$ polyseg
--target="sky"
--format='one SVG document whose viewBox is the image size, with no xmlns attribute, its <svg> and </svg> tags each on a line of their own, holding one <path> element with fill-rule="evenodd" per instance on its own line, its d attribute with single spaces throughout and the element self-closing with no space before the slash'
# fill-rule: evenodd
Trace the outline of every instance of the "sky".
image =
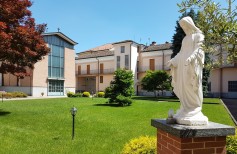
<svg viewBox="0 0 237 154">
<path fill-rule="evenodd" d="M 73 40 L 78 43 L 75 47 L 75 52 L 78 53 L 104 44 L 127 40 L 132 40 L 138 43 L 141 43 L 145 45 L 149 45 L 153 41 L 157 42 L 157 44 L 162 44 L 168 41 L 170 43 L 175 32 L 176 21 L 178 21 L 181 15 L 178 11 L 179 9 L 176 3 L 180 3 L 183 0 L 33 0 L 33 5 L 29 8 L 32 12 L 32 15 L 35 19 L 37 24 L 47 23 L 47 32 L 57 32 L 58 30 Z"/>
</svg>

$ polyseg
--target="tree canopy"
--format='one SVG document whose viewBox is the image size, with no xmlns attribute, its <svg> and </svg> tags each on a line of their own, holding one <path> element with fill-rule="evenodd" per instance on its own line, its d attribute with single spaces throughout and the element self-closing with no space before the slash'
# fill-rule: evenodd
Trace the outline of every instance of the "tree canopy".
<svg viewBox="0 0 237 154">
<path fill-rule="evenodd" d="M 217 3 L 213 0 L 184 0 L 178 5 L 180 8 L 180 12 L 183 12 L 191 8 L 198 9 L 198 20 L 197 26 L 201 29 L 205 36 L 205 42 L 204 40 L 203 50 L 212 54 L 218 57 L 212 64 L 223 64 L 225 59 L 223 59 L 223 50 L 227 52 L 228 56 L 227 57 L 227 62 L 232 63 L 236 63 L 237 61 L 237 19 L 236 6 L 233 7 L 233 0 L 226 0 L 227 7 L 223 7 L 220 3 Z"/>
<path fill-rule="evenodd" d="M 143 89 L 148 91 L 150 92 L 154 92 L 155 97 L 156 96 L 156 92 L 157 90 L 161 90 L 163 93 L 163 90 L 169 90 L 171 86 L 170 84 L 169 75 L 164 71 L 160 70 L 154 71 L 148 70 L 146 73 L 146 74 L 142 80 L 141 79 L 141 84 Z"/>
<path fill-rule="evenodd" d="M 42 24 L 36 25 L 34 18 L 31 17 L 31 11 L 27 9 L 33 4 L 30 0 L 1 0 L 0 3 L 0 73 L 10 73 L 18 77 L 23 77 L 30 74 L 27 72 L 27 68 L 33 68 L 35 63 L 40 60 L 49 52 L 49 48 L 46 45 L 41 34 L 45 31 L 46 24 Z"/>
</svg>

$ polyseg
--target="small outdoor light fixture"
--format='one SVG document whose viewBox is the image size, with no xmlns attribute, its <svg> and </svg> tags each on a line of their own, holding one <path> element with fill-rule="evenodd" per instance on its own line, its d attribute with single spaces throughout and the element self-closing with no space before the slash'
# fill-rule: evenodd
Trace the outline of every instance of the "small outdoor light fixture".
<svg viewBox="0 0 237 154">
<path fill-rule="evenodd" d="M 74 135 L 75 125 L 75 119 L 74 121 L 77 110 L 77 108 L 73 107 L 72 109 L 71 107 L 71 114 L 73 119 L 72 124 L 72 141 L 74 139 Z"/>
</svg>

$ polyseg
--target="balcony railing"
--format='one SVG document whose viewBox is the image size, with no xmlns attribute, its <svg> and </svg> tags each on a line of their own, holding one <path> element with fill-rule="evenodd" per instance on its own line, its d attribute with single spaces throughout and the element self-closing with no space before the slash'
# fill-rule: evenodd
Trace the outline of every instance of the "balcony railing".
<svg viewBox="0 0 237 154">
<path fill-rule="evenodd" d="M 97 69 L 95 70 L 89 70 L 91 71 L 84 70 L 79 71 L 81 72 L 76 71 L 76 75 L 97 75 L 98 74 L 98 70 Z M 113 74 L 114 72 L 114 68 L 109 68 L 111 69 L 107 69 L 99 70 L 99 74 Z"/>
<path fill-rule="evenodd" d="M 143 66 L 138 68 L 138 72 L 147 72 L 145 71 L 150 70 L 150 66 Z M 163 70 L 163 69 L 162 65 L 156 65 L 155 68 L 155 70 Z M 165 70 L 169 70 L 169 66 L 168 68 L 165 64 L 164 69 Z"/>
</svg>

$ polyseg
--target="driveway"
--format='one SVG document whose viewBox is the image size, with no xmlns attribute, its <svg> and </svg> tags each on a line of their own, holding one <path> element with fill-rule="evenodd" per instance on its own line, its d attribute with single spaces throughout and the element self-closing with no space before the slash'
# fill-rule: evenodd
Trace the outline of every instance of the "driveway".
<svg viewBox="0 0 237 154">
<path fill-rule="evenodd" d="M 225 104 L 228 109 L 230 112 L 232 116 L 235 120 L 235 124 L 237 125 L 237 99 L 222 99 L 224 104 Z"/>
</svg>

